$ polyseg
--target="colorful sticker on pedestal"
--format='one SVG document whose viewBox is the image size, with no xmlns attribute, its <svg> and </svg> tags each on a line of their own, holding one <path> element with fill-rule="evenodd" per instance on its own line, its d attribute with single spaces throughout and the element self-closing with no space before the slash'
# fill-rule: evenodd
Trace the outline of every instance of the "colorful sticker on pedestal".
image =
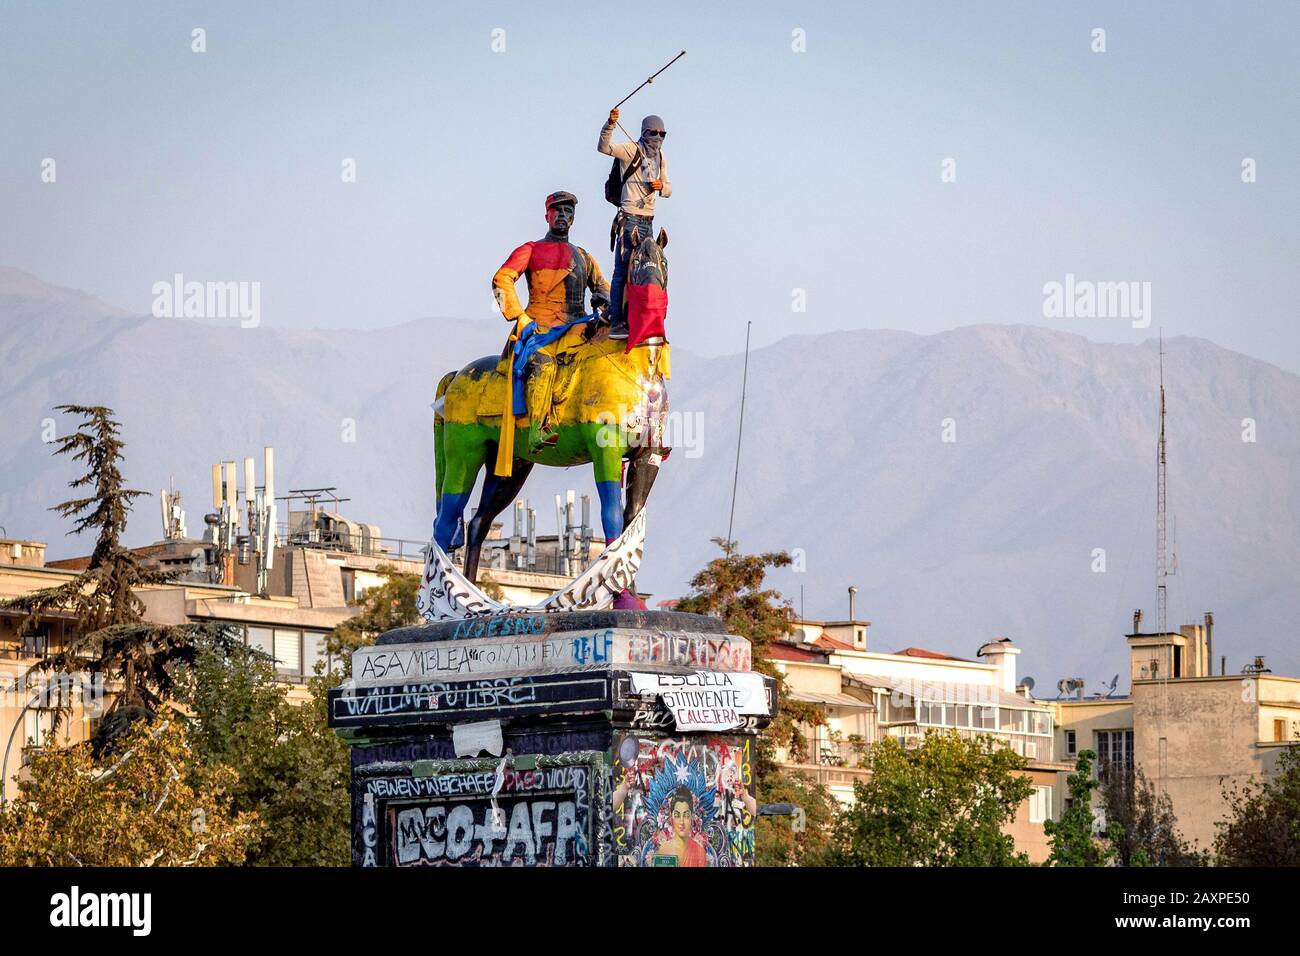
<svg viewBox="0 0 1300 956">
<path fill-rule="evenodd" d="M 730 673 L 707 671 L 698 671 L 691 673 L 630 673 L 635 693 L 659 697 L 672 714 L 678 731 L 734 730 L 743 725 L 745 715 L 767 715 L 770 707 L 762 675 L 755 672 Z"/>
<path fill-rule="evenodd" d="M 620 866 L 730 867 L 752 865 L 756 811 L 751 764 L 752 742 L 749 738 L 650 739 L 630 735 L 615 739 L 612 798 L 614 851 Z"/>
</svg>

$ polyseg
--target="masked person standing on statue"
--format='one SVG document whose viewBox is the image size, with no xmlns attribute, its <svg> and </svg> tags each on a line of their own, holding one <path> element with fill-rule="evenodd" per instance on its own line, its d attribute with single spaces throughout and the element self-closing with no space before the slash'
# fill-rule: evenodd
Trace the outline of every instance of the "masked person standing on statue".
<svg viewBox="0 0 1300 956">
<path fill-rule="evenodd" d="M 495 274 L 492 282 L 495 299 L 504 317 L 516 324 L 510 343 L 537 337 L 529 351 L 527 383 L 511 376 L 515 416 L 530 415 L 530 443 L 535 446 L 555 441 L 546 419 L 550 411 L 550 389 L 556 371 L 555 355 L 582 343 L 583 327 L 572 323 L 584 316 L 586 294 L 590 290 L 593 309 L 599 310 L 609 304 L 609 288 L 594 258 L 584 249 L 568 241 L 578 199 L 570 192 L 558 191 L 546 196 L 547 235 L 517 247 Z M 527 278 L 528 302 L 526 309 L 520 302 L 514 285 L 522 275 Z"/>
<path fill-rule="evenodd" d="M 600 134 L 597 150 L 618 160 L 618 185 L 618 198 L 619 211 L 615 218 L 611 234 L 611 244 L 615 257 L 611 285 L 611 337 L 624 338 L 627 334 L 627 320 L 624 303 L 628 264 L 637 242 L 651 236 L 657 196 L 667 198 L 673 193 L 662 145 L 667 133 L 663 120 L 654 114 L 642 119 L 640 139 L 635 143 L 612 143 L 612 136 L 619 117 L 619 109 L 613 109 Z M 606 197 L 613 201 L 608 184 Z"/>
</svg>

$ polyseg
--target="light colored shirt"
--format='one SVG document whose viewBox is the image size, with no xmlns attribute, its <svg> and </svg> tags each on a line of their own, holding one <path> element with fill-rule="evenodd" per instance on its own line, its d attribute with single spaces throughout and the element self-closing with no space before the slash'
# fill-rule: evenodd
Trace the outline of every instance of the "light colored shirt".
<svg viewBox="0 0 1300 956">
<path fill-rule="evenodd" d="M 652 157 L 640 149 L 636 142 L 614 143 L 611 138 L 616 124 L 607 122 L 602 129 L 598 142 L 598 151 L 618 159 L 620 163 L 620 173 L 624 175 L 639 153 L 641 157 L 640 168 L 623 182 L 620 208 L 628 214 L 649 217 L 654 217 L 656 195 L 668 198 L 673 191 L 662 146 L 656 156 Z M 650 183 L 657 179 L 662 180 L 662 187 L 657 195 L 650 187 Z"/>
</svg>

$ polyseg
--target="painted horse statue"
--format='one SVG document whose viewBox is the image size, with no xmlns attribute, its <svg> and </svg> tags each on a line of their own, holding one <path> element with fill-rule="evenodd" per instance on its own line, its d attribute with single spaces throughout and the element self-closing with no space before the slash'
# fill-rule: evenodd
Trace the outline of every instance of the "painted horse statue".
<svg viewBox="0 0 1300 956">
<path fill-rule="evenodd" d="M 633 594 L 645 533 L 644 507 L 664 455 L 671 356 L 661 323 L 649 334 L 633 320 L 628 340 L 610 338 L 606 327 L 589 340 L 567 346 L 553 355 L 536 353 L 534 360 L 555 363 L 547 403 L 550 440 L 542 445 L 529 439 L 537 434 L 528 418 L 514 420 L 513 457 L 504 475 L 496 467 L 504 412 L 510 408 L 512 355 L 483 357 L 440 379 L 434 409 L 437 515 L 417 607 L 426 620 L 447 620 L 491 613 L 609 607 Z M 499 604 L 475 587 L 481 548 L 496 517 L 517 498 L 534 465 L 565 467 L 592 464 L 607 546 L 599 558 L 577 579 L 532 609 Z M 628 278 L 666 287 L 666 270 L 660 244 L 647 237 L 635 253 Z M 466 527 L 464 573 L 447 558 L 478 476 L 486 467 L 487 473 L 475 514 Z"/>
</svg>

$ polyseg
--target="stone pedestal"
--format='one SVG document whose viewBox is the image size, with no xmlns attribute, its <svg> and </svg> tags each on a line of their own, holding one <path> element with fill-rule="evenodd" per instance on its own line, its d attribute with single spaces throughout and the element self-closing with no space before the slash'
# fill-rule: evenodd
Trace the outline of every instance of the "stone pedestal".
<svg viewBox="0 0 1300 956">
<path fill-rule="evenodd" d="M 353 681 L 329 693 L 330 723 L 352 746 L 353 860 L 357 866 L 482 865 L 593 866 L 744 866 L 753 863 L 755 807 L 751 765 L 755 736 L 775 713 L 775 682 L 752 671 L 749 641 L 726 634 L 719 620 L 698 615 L 644 611 L 576 611 L 542 615 L 505 615 L 397 629 L 353 655 Z"/>
</svg>

